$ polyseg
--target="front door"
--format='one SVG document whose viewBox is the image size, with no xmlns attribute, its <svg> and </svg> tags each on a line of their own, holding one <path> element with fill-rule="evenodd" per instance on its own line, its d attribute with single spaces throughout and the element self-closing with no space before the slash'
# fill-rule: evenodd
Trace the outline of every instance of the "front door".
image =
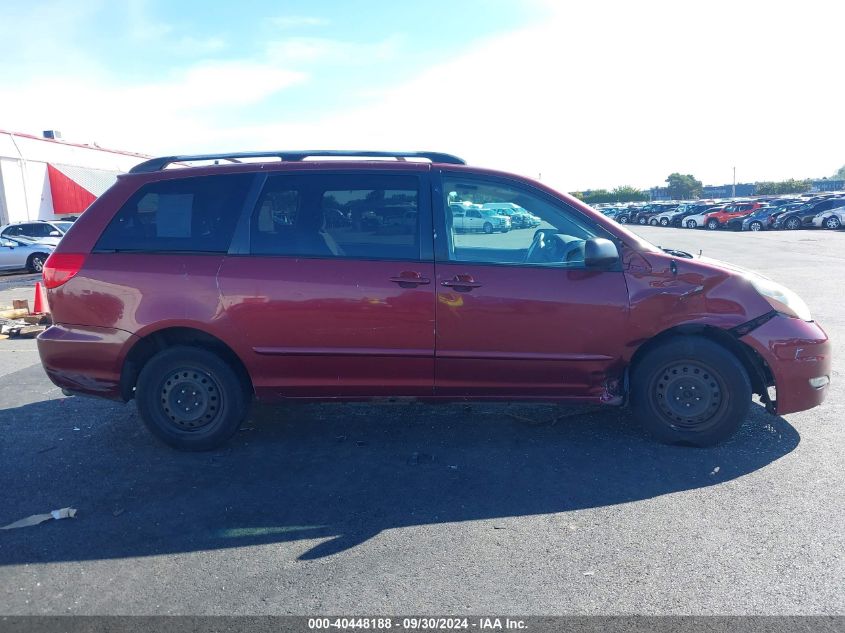
<svg viewBox="0 0 845 633">
<path fill-rule="evenodd" d="M 437 321 L 435 391 L 439 396 L 513 399 L 526 398 L 596 398 L 602 394 L 607 376 L 621 369 L 628 310 L 628 293 L 621 268 L 591 269 L 584 265 L 584 240 L 593 237 L 609 237 L 583 214 L 545 193 L 507 179 L 485 178 L 445 172 L 434 193 L 437 213 L 436 250 Z M 462 233 L 452 227 L 450 210 L 463 203 L 515 203 L 541 220 L 538 227 L 513 229 L 506 233 Z"/>
<path fill-rule="evenodd" d="M 363 174 L 270 174 L 250 218 L 248 254 L 228 255 L 218 275 L 227 316 L 245 339 L 258 396 L 269 399 L 284 397 L 322 397 L 430 396 L 433 391 L 434 316 L 434 274 L 429 186 L 426 172 Z"/>
</svg>

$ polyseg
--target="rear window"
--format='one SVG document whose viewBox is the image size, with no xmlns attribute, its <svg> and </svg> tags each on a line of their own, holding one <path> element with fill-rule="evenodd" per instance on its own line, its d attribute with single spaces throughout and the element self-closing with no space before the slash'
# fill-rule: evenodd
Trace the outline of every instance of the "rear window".
<svg viewBox="0 0 845 633">
<path fill-rule="evenodd" d="M 148 184 L 139 189 L 117 213 L 104 231 L 94 250 L 102 251 L 200 252 L 211 253 L 222 253 L 228 250 L 236 223 L 243 206 L 245 195 L 253 179 L 251 173 L 166 180 Z"/>
</svg>

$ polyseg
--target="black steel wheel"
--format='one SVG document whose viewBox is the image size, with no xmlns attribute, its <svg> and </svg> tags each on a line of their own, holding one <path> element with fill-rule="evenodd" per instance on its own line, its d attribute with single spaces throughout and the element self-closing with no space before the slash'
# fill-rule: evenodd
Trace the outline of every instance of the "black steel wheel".
<svg viewBox="0 0 845 633">
<path fill-rule="evenodd" d="M 647 352 L 631 370 L 631 405 L 635 415 L 648 432 L 665 442 L 709 446 L 731 437 L 741 425 L 748 413 L 752 395 L 750 381 L 742 362 L 729 350 L 706 338 L 694 336 L 677 336 Z"/>
<path fill-rule="evenodd" d="M 185 346 L 175 346 L 157 354 L 142 369 L 136 387 L 136 400 L 141 419 L 154 435 L 169 445 L 182 450 L 208 450 L 220 446 L 238 430 L 247 412 L 248 396 L 243 380 L 227 362 L 209 350 Z"/>
<path fill-rule="evenodd" d="M 712 369 L 701 363 L 687 359 L 669 361 L 658 371 L 654 372 L 649 390 L 655 406 L 660 409 L 666 419 L 671 421 L 673 426 L 686 429 L 700 429 L 712 424 L 724 402 L 725 387 L 720 376 Z"/>
</svg>

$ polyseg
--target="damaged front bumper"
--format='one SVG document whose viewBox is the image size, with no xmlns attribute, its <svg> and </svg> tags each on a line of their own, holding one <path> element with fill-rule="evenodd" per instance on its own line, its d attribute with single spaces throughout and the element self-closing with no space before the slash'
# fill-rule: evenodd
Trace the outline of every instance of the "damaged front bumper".
<svg viewBox="0 0 845 633">
<path fill-rule="evenodd" d="M 780 415 L 806 410 L 819 405 L 825 400 L 829 386 L 832 365 L 830 341 L 823 329 L 816 323 L 777 314 L 738 339 L 753 349 L 767 364 L 775 383 L 776 399 L 771 404 L 772 411 Z"/>
</svg>

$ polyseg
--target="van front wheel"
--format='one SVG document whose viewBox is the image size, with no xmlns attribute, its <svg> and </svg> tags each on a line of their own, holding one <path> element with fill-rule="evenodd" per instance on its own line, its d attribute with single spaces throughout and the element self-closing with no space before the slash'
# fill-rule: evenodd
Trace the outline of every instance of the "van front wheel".
<svg viewBox="0 0 845 633">
<path fill-rule="evenodd" d="M 141 420 L 157 438 L 177 449 L 189 451 L 210 450 L 222 445 L 238 430 L 246 415 L 248 404 L 246 391 L 236 372 L 221 358 L 208 350 L 186 346 L 175 346 L 161 352 L 148 361 L 141 372 L 136 387 L 136 400 Z"/>
<path fill-rule="evenodd" d="M 727 349 L 705 338 L 694 336 L 678 336 L 647 352 L 632 369 L 630 398 L 634 414 L 646 430 L 663 442 L 707 446 L 714 445 L 731 437 L 741 426 L 749 411 L 752 392 L 749 377 L 742 363 Z"/>
</svg>

